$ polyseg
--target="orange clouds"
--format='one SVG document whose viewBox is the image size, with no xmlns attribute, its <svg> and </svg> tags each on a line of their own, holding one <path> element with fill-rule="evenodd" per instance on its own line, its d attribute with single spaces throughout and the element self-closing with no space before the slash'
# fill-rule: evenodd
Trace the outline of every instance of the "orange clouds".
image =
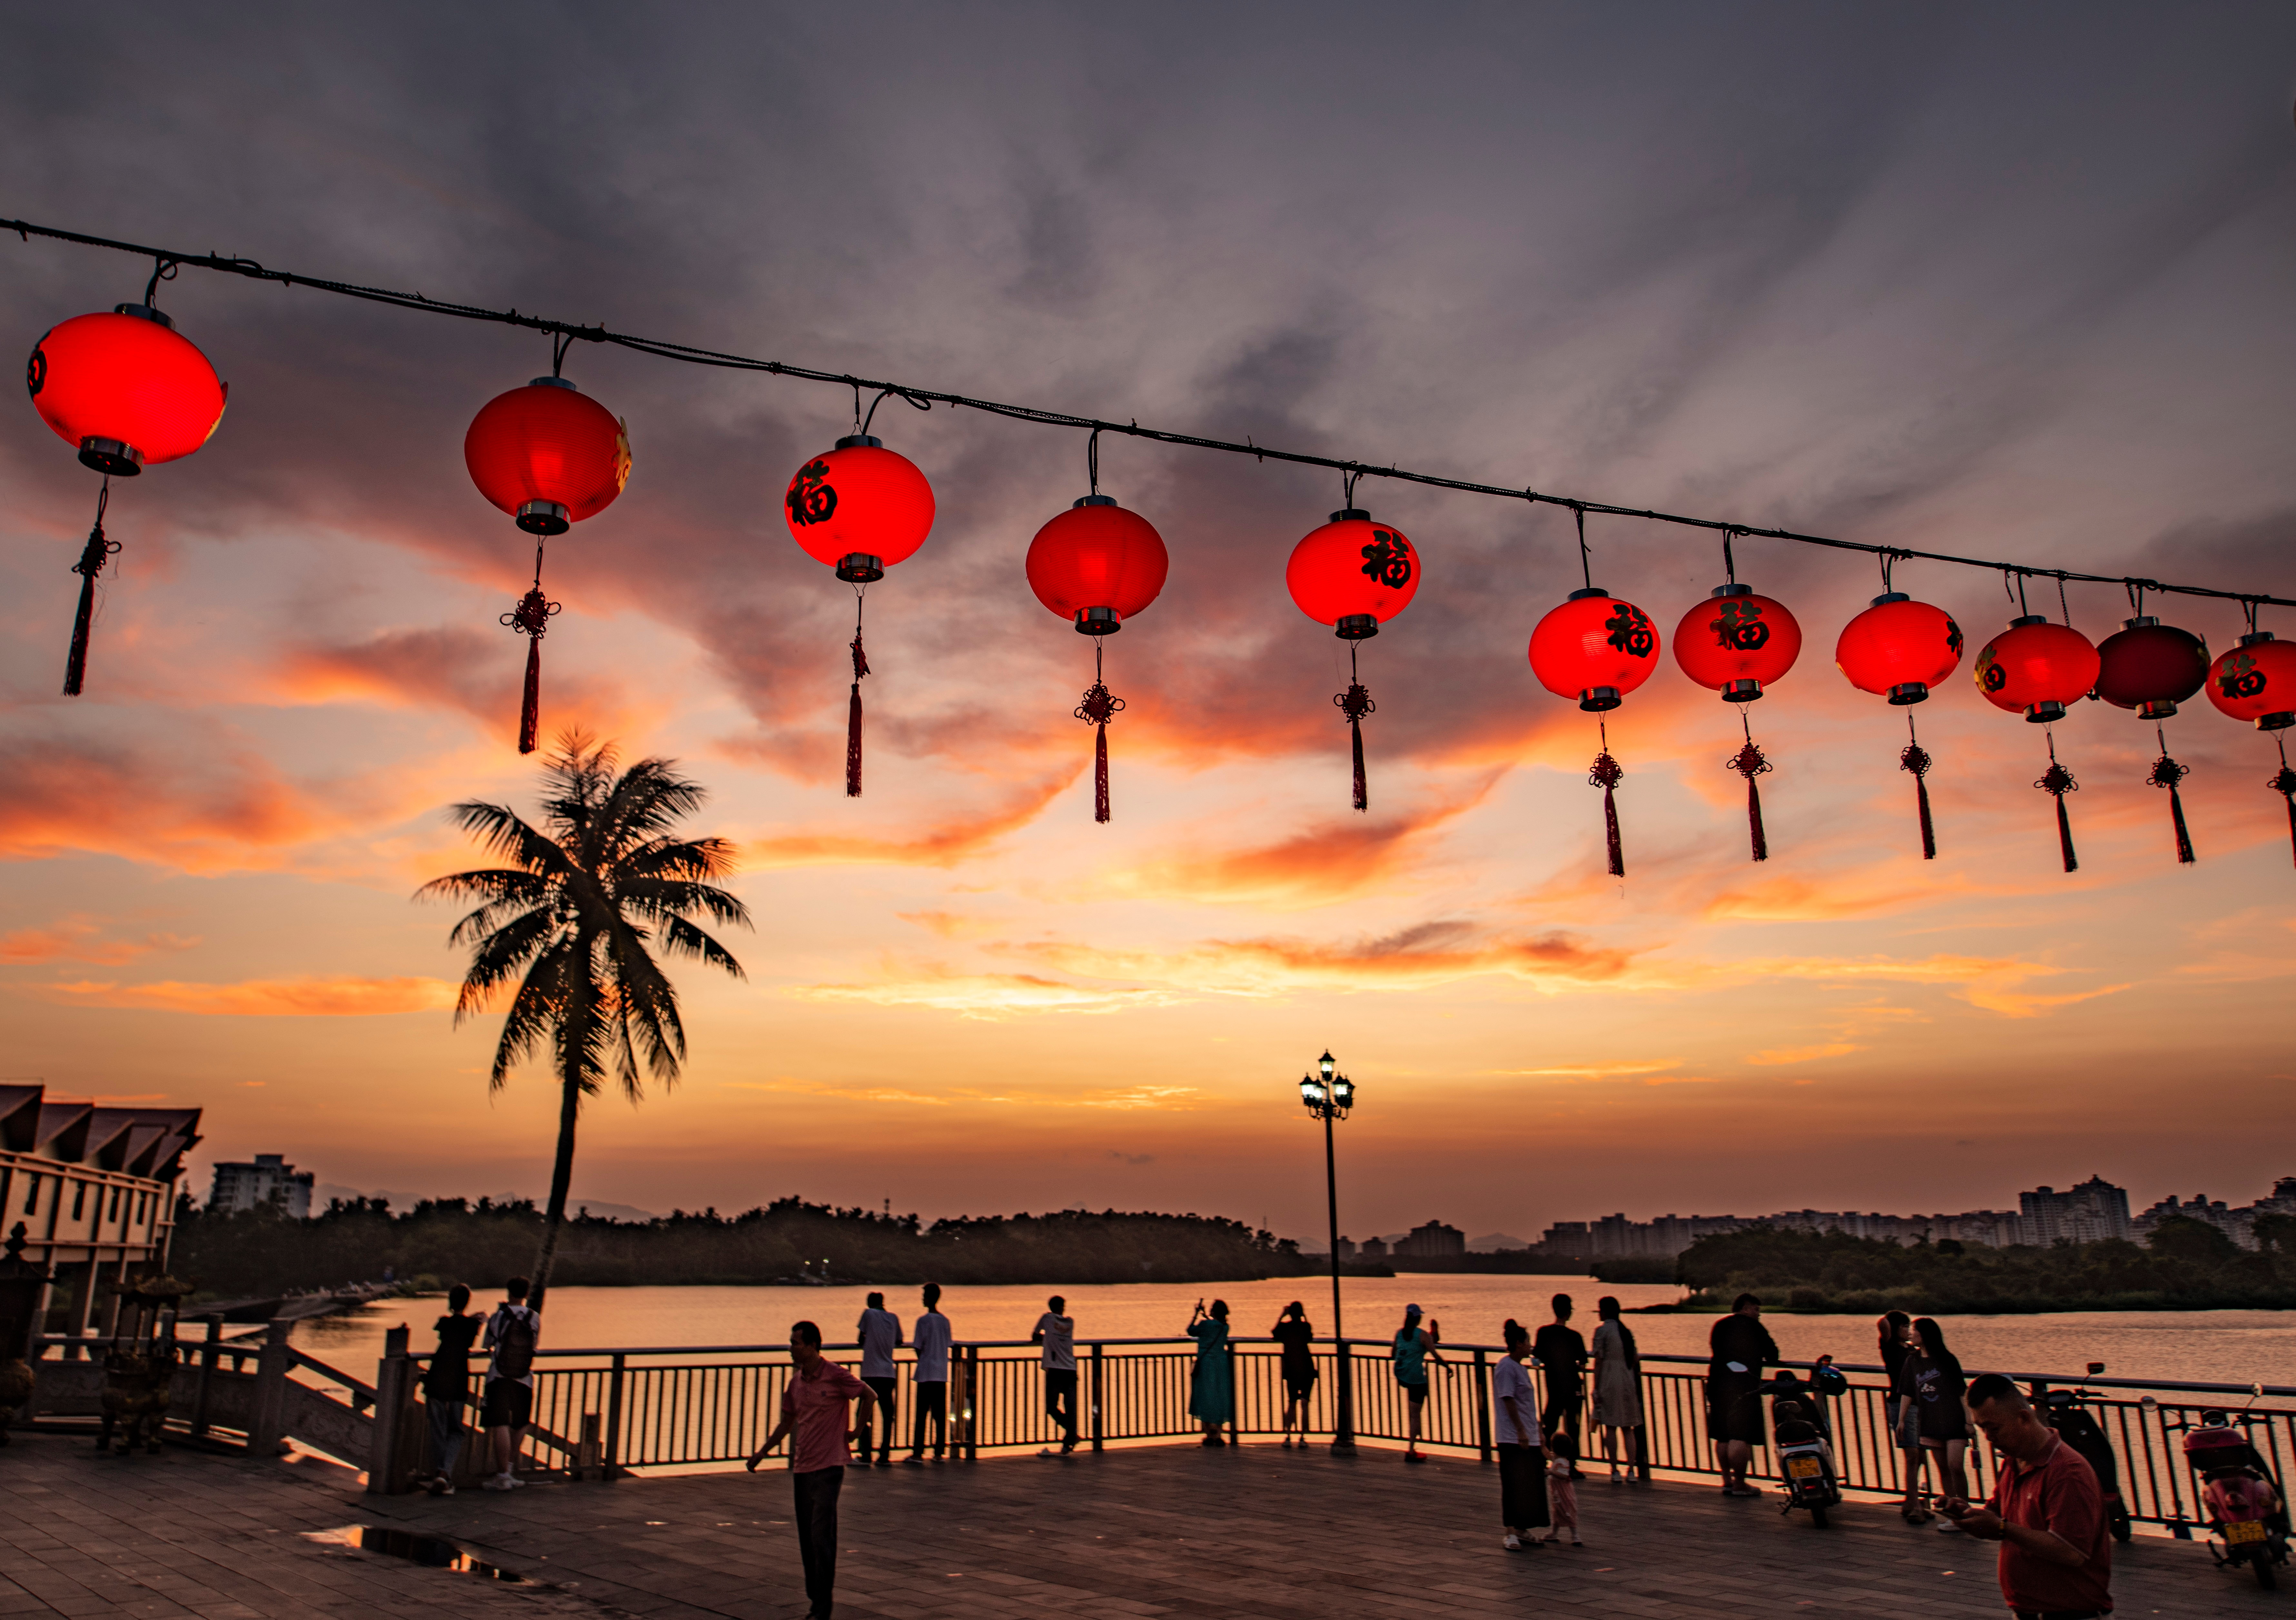
<svg viewBox="0 0 2296 1620">
<path fill-rule="evenodd" d="M 457 988 L 452 981 L 419 978 L 315 977 L 223 984 L 165 981 L 137 985 L 89 982 L 59 983 L 45 988 L 72 1005 L 160 1010 L 210 1016 L 254 1017 L 358 1017 L 398 1014 L 452 1007 Z"/>
<path fill-rule="evenodd" d="M 1082 773 L 1081 763 L 1062 774 L 1031 784 L 1000 808 L 977 814 L 944 819 L 939 826 L 912 835 L 876 838 L 839 833 L 805 833 L 781 835 L 748 842 L 742 848 L 743 865 L 753 868 L 840 864 L 881 864 L 950 867 L 985 852 L 1003 838 L 1027 825 Z"/>
<path fill-rule="evenodd" d="M 163 863 L 194 871 L 283 861 L 286 851 L 321 836 L 327 819 L 298 789 L 279 778 L 266 761 L 242 755 L 178 761 L 161 755 L 75 740 L 37 743 L 16 741 L 0 748 L 0 775 L 10 780 L 10 791 L 0 798 L 0 856 L 37 859 L 67 850 L 92 851 Z"/>
<path fill-rule="evenodd" d="M 156 950 L 184 950 L 198 945 L 199 939 L 152 932 L 138 939 L 102 938 L 100 926 L 89 919 L 76 916 L 47 928 L 23 929 L 0 937 L 0 965 L 31 965 L 70 961 L 102 966 L 119 966 Z"/>
</svg>

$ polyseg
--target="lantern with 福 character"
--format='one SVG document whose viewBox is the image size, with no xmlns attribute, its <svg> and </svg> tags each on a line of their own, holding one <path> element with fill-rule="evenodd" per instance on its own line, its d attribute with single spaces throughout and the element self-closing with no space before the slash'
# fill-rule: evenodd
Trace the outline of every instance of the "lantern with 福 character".
<svg viewBox="0 0 2296 1620">
<path fill-rule="evenodd" d="M 103 530 L 111 479 L 139 476 L 144 468 L 186 457 L 205 445 L 221 422 L 228 391 L 200 349 L 175 330 L 172 319 L 154 306 L 158 282 L 174 275 L 174 261 L 161 260 L 142 301 L 69 319 L 45 331 L 29 355 L 27 376 L 29 394 L 42 421 L 77 451 L 80 462 L 103 476 L 92 530 L 72 570 L 82 577 L 62 691 L 76 697 L 83 691 L 98 575 L 119 547 Z"/>
<path fill-rule="evenodd" d="M 1744 742 L 1725 765 L 1745 778 L 1752 861 L 1766 861 L 1768 855 L 1757 778 L 1775 768 L 1751 738 L 1745 705 L 1761 698 L 1766 687 L 1791 671 L 1802 644 L 1799 625 L 1786 607 L 1735 581 L 1729 530 L 1723 536 L 1727 583 L 1713 588 L 1709 602 L 1691 609 L 1679 622 L 1673 645 L 1677 663 L 1693 681 L 1717 691 L 1723 700 L 1739 705 Z"/>
<path fill-rule="evenodd" d="M 1591 569 L 1585 536 L 1585 509 L 1573 507 L 1586 585 L 1544 615 L 1529 639 L 1528 659 L 1536 677 L 1551 693 L 1576 701 L 1582 711 L 1598 716 L 1599 749 L 1589 773 L 1589 782 L 1603 789 L 1608 872 L 1624 877 L 1622 841 L 1614 794 L 1624 770 L 1607 747 L 1607 722 L 1599 717 L 1620 707 L 1626 695 L 1642 686 L 1657 667 L 1660 642 L 1655 625 L 1639 607 L 1591 585 Z"/>
<path fill-rule="evenodd" d="M 2258 603 L 2251 601 L 2245 604 L 2250 629 L 2234 646 L 2218 658 L 2209 673 L 2206 688 L 2211 704 L 2229 718 L 2251 722 L 2258 729 L 2279 734 L 2296 725 L 2296 643 L 2277 641 L 2273 633 L 2257 627 Z M 2280 752 L 2280 768 L 2267 785 L 2287 799 L 2292 846 L 2296 846 L 2296 772 L 2287 762 L 2284 737 L 2275 735 Z"/>
<path fill-rule="evenodd" d="M 1836 666 L 1857 690 L 1884 696 L 1890 705 L 1907 708 L 1908 741 L 1900 754 L 1900 768 L 1915 776 L 1918 822 L 1924 860 L 1936 858 L 1935 835 L 1925 778 L 1934 761 L 1919 742 L 1910 711 L 1956 669 L 1965 642 L 1957 624 L 1943 610 L 1890 589 L 1890 554 L 1882 558 L 1884 593 L 1846 625 L 1837 642 Z"/>
<path fill-rule="evenodd" d="M 1348 688 L 1332 700 L 1351 727 L 1354 809 L 1367 811 L 1367 782 L 1360 720 L 1376 708 L 1358 676 L 1358 646 L 1408 605 L 1420 585 L 1420 556 L 1407 537 L 1393 525 L 1376 521 L 1352 503 L 1357 471 L 1343 471 L 1343 508 L 1297 543 L 1286 566 L 1286 585 L 1297 606 L 1310 618 L 1330 626 L 1349 645 L 1350 679 Z"/>
<path fill-rule="evenodd" d="M 2064 717 L 2069 705 L 2088 693 L 2095 684 L 2101 663 L 2095 648 L 2071 626 L 2051 624 L 2042 616 L 2023 613 L 1979 653 L 1972 674 L 1987 700 L 2005 712 L 2022 714 L 2029 723 L 2046 724 Z M 2064 871 L 2070 873 L 2079 868 L 2063 796 L 2079 789 L 2078 781 L 2054 754 L 2053 732 L 2047 739 L 2049 767 L 2033 785 L 2053 797 Z"/>
<path fill-rule="evenodd" d="M 541 577 L 545 541 L 605 510 L 625 488 L 632 463 L 626 425 L 554 372 L 498 396 L 480 409 L 465 435 L 465 466 L 482 495 L 537 539 L 533 585 L 501 623 L 529 639 L 522 696 L 519 751 L 534 752 L 538 739 L 539 643 L 559 606 L 542 593 Z M 554 362 L 562 364 L 567 338 L 554 343 Z"/>
<path fill-rule="evenodd" d="M 1095 822 L 1107 822 L 1111 814 L 1106 726 L 1125 706 L 1103 684 L 1104 641 L 1157 599 L 1168 576 L 1168 552 L 1159 533 L 1144 519 L 1097 490 L 1097 430 L 1087 450 L 1091 492 L 1043 526 L 1031 541 L 1024 564 L 1030 588 L 1048 610 L 1070 622 L 1077 632 L 1095 637 L 1095 679 L 1073 713 L 1095 727 Z"/>
<path fill-rule="evenodd" d="M 785 517 L 791 537 L 811 558 L 833 569 L 839 579 L 853 585 L 857 606 L 855 635 L 849 646 L 853 667 L 849 708 L 846 791 L 849 798 L 861 795 L 863 707 L 859 683 L 870 673 L 862 634 L 862 604 L 866 587 L 917 551 L 931 532 L 936 505 L 929 482 L 915 465 L 868 432 L 876 407 L 898 389 L 887 389 L 872 404 L 867 419 L 859 417 L 857 387 L 856 433 L 839 438 L 832 451 L 806 461 L 791 480 L 784 497 Z M 918 409 L 930 409 L 930 402 L 902 394 L 901 397 Z"/>
<path fill-rule="evenodd" d="M 2197 858 L 2181 803 L 2179 784 L 2191 772 L 2169 755 L 2162 721 L 2177 713 L 2179 703 L 2197 692 L 2207 681 L 2210 666 L 2208 649 L 2200 637 L 2143 612 L 2143 586 L 2130 585 L 2129 589 L 2136 613 L 2098 646 L 2099 668 L 2094 691 L 2104 701 L 2154 722 L 2161 751 L 2148 772 L 2148 784 L 2167 789 L 2176 850 L 2179 863 L 2191 863 Z"/>
</svg>

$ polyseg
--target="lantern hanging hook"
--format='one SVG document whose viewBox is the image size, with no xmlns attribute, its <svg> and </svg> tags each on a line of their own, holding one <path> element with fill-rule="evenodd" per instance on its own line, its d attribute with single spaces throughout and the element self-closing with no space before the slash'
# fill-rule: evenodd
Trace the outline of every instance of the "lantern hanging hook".
<svg viewBox="0 0 2296 1620">
<path fill-rule="evenodd" d="M 2015 571 L 2016 598 L 2021 617 L 2030 617 L 2026 590 L 2027 572 L 2021 569 Z"/>
<path fill-rule="evenodd" d="M 1582 566 L 1582 580 L 1586 588 L 1591 591 L 1591 562 L 1586 538 L 1585 523 L 1586 510 L 1583 504 L 1571 503 L 1576 526 L 1578 546 Z"/>
<path fill-rule="evenodd" d="M 1723 550 L 1726 567 L 1726 579 L 1728 584 L 1735 585 L 1734 561 L 1733 547 L 1734 536 L 1743 532 L 1734 526 L 1726 526 L 1723 531 Z"/>
<path fill-rule="evenodd" d="M 1355 509 L 1355 487 L 1363 472 L 1359 467 L 1350 464 L 1341 469 L 1343 492 L 1342 509 L 1350 511 Z"/>
<path fill-rule="evenodd" d="M 1886 549 L 1877 552 L 1877 557 L 1884 595 L 1893 594 L 1892 572 L 1896 553 Z"/>
<path fill-rule="evenodd" d="M 2124 588 L 2130 602 L 2132 617 L 2143 617 L 2144 583 L 2130 579 L 2124 579 Z"/>
<path fill-rule="evenodd" d="M 1087 446 L 1087 460 L 1089 493 L 1094 495 L 1099 495 L 1098 485 L 1099 458 L 1098 443 L 1101 430 L 1098 426 L 1095 426 L 1090 434 Z"/>
<path fill-rule="evenodd" d="M 552 351 L 553 378 L 562 378 L 562 366 L 564 358 L 575 337 L 571 331 L 562 331 L 552 334 Z"/>
<path fill-rule="evenodd" d="M 2248 626 L 2248 633 L 2252 635 L 2258 633 L 2258 619 L 2259 605 L 2258 599 L 2249 598 L 2242 601 L 2242 605 Z"/>
<path fill-rule="evenodd" d="M 2070 627 L 2070 612 L 2066 596 L 2066 581 L 2064 574 L 2061 571 L 2057 576 L 2057 582 L 2060 597 L 2061 615 L 2062 621 L 2067 627 Z"/>
<path fill-rule="evenodd" d="M 931 407 L 931 401 L 920 398 L 897 387 L 887 387 L 882 390 L 872 403 L 865 416 L 861 418 L 857 430 L 864 438 L 868 435 L 876 408 L 889 397 L 897 396 L 902 398 L 914 408 L 922 411 L 929 411 Z M 857 412 L 858 396 L 857 389 Z"/>
<path fill-rule="evenodd" d="M 172 281 L 177 277 L 180 261 L 165 256 L 157 256 L 154 262 L 154 270 L 148 282 L 143 302 L 148 307 L 156 307 L 156 292 L 159 283 L 163 280 Z"/>
</svg>

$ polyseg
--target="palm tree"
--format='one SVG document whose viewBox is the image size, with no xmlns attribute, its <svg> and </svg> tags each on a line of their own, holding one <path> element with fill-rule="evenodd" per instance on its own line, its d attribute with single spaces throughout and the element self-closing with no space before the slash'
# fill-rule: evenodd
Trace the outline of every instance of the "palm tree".
<svg viewBox="0 0 2296 1620">
<path fill-rule="evenodd" d="M 489 1090 L 504 1088 L 511 1068 L 545 1044 L 562 1091 L 558 1138 L 542 1243 L 533 1272 L 530 1303 L 541 1306 L 567 1204 L 581 1100 L 600 1091 L 609 1070 L 634 1104 L 644 1095 L 643 1067 L 664 1087 L 675 1083 L 687 1050 L 675 989 L 647 947 L 658 932 L 660 949 L 744 976 L 739 962 L 692 918 L 750 926 L 744 904 L 711 882 L 732 872 L 734 847 L 725 839 L 676 839 L 670 829 L 701 804 L 706 791 L 664 758 L 644 758 L 618 775 L 615 747 L 569 731 L 547 757 L 541 830 L 505 806 L 474 800 L 453 806 L 454 821 L 510 866 L 455 874 L 424 885 L 415 896 L 479 902 L 451 932 L 448 944 L 472 948 L 455 1009 L 455 1025 L 484 1008 L 495 991 L 522 973 L 503 1027 L 489 1076 Z"/>
</svg>

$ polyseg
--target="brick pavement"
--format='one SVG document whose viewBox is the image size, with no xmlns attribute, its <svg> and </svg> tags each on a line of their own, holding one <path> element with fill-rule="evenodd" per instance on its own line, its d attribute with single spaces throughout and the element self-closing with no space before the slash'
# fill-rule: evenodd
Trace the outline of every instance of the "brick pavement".
<svg viewBox="0 0 2296 1620">
<path fill-rule="evenodd" d="M 1495 1474 L 1470 1460 L 1442 1459 L 1416 1469 L 1378 1450 L 1349 1460 L 1261 1445 L 1227 1452 L 1175 1447 L 855 1473 L 845 1490 L 839 1615 L 854 1620 L 1183 1616 L 1274 1620 L 1374 1620 L 1431 1615 L 1660 1620 L 1707 1616 L 2002 1616 L 1989 1546 L 1903 1526 L 1885 1503 L 1850 1503 L 1824 1533 L 1766 1502 L 1723 1499 L 1710 1485 L 1581 1485 L 1587 1550 L 1507 1553 L 1497 1542 Z M 419 1614 L 446 1620 L 641 1616 L 655 1620 L 794 1620 L 804 1612 L 785 1476 L 776 1469 L 584 1485 L 545 1483 L 509 1494 L 367 1498 L 352 1473 L 317 1458 L 269 1464 L 172 1448 L 158 1458 L 98 1459 L 84 1440 L 20 1432 L 0 1457 L 0 1616 L 201 1616 L 215 1620 Z M 2201 1547 L 2143 1535 L 2115 1555 L 2119 1615 L 2212 1617 L 2267 1612 L 2290 1600 L 2212 1567 Z M 530 1580 L 514 1587 L 309 1540 L 303 1533 L 358 1523 L 439 1534 Z"/>
</svg>

